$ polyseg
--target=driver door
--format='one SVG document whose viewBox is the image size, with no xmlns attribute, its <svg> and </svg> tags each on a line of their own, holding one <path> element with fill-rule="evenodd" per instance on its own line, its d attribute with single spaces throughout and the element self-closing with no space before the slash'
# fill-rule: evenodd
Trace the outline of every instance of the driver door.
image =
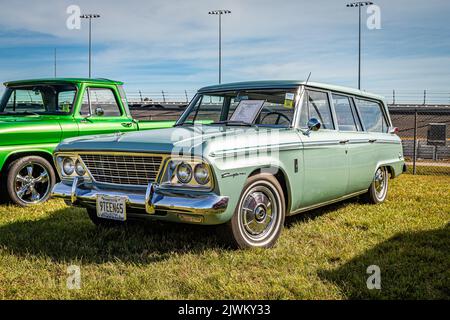
<svg viewBox="0 0 450 320">
<path fill-rule="evenodd" d="M 137 129 L 137 125 L 125 113 L 113 89 L 106 87 L 88 87 L 85 91 L 79 114 L 79 118 L 78 122 L 80 135 L 84 135 L 105 134 L 109 133 L 133 131 Z"/>
<path fill-rule="evenodd" d="M 303 145 L 303 184 L 300 205 L 301 208 L 311 206 L 332 200 L 345 195 L 348 179 L 347 146 L 344 142 L 339 140 L 334 119 L 333 118 L 329 96 L 326 91 L 306 90 L 300 112 L 300 129 L 298 132 Z M 307 134 L 302 133 L 307 131 L 307 123 L 310 118 L 315 118 L 319 120 L 321 124 L 321 128 L 316 131 L 311 131 Z"/>
</svg>

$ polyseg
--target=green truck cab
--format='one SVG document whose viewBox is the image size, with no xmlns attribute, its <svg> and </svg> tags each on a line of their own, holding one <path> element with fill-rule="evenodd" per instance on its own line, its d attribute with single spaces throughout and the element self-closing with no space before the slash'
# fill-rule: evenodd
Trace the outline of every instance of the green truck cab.
<svg viewBox="0 0 450 320">
<path fill-rule="evenodd" d="M 42 202 L 48 199 L 51 190 L 57 179 L 52 159 L 52 154 L 55 148 L 63 139 L 87 135 L 93 135 L 134 131 L 168 127 L 173 125 L 173 121 L 137 121 L 131 117 L 122 82 L 105 79 L 61 78 L 13 81 L 4 83 L 6 89 L 0 102 L 0 195 L 18 205 L 25 206 Z"/>
</svg>

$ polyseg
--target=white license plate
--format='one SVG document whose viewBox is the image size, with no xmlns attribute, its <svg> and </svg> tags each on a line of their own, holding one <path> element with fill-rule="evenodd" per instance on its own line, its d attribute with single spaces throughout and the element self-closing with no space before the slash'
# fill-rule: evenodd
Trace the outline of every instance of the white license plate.
<svg viewBox="0 0 450 320">
<path fill-rule="evenodd" d="M 124 221 L 126 220 L 126 197 L 115 196 L 97 195 L 97 216 L 101 218 L 109 219 L 113 220 Z"/>
</svg>

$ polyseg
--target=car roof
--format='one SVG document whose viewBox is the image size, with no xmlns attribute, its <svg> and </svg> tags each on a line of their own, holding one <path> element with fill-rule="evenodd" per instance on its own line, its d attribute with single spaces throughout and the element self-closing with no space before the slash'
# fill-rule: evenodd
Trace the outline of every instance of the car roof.
<svg viewBox="0 0 450 320">
<path fill-rule="evenodd" d="M 81 83 L 102 84 L 112 84 L 121 85 L 124 83 L 119 81 L 102 78 L 43 78 L 39 79 L 31 79 L 11 81 L 5 82 L 4 85 L 7 86 L 28 85 L 33 84 L 77 84 Z"/>
<path fill-rule="evenodd" d="M 221 84 L 204 87 L 198 90 L 199 93 L 204 93 L 222 91 L 247 90 L 256 89 L 295 89 L 302 85 L 306 85 L 309 87 L 314 88 L 334 91 L 352 95 L 361 96 L 380 100 L 384 100 L 383 96 L 378 95 L 364 91 L 348 87 L 332 85 L 323 83 L 313 82 L 308 82 L 297 80 L 266 80 L 264 81 L 252 81 Z"/>
</svg>

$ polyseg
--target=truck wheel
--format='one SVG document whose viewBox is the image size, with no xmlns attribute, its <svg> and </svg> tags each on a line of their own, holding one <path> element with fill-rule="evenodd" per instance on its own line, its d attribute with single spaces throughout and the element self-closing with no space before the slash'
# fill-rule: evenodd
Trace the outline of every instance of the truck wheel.
<svg viewBox="0 0 450 320">
<path fill-rule="evenodd" d="M 269 248 L 274 246 L 281 233 L 284 224 L 285 216 L 285 201 L 282 189 L 276 178 L 270 174 L 264 173 L 250 177 L 247 181 L 242 192 L 238 205 L 232 218 L 227 224 L 228 233 L 234 245 L 241 249 L 253 248 L 256 247 Z"/>
<path fill-rule="evenodd" d="M 382 203 L 386 199 L 388 191 L 389 173 L 386 167 L 379 167 L 376 171 L 371 185 L 366 195 L 368 202 L 375 204 Z"/>
<path fill-rule="evenodd" d="M 108 219 L 101 218 L 97 216 L 97 212 L 95 208 L 87 208 L 88 215 L 90 219 L 96 226 L 103 227 L 116 227 L 125 225 L 127 223 L 120 221 L 116 221 Z"/>
<path fill-rule="evenodd" d="M 24 207 L 44 202 L 48 199 L 56 180 L 53 168 L 47 160 L 38 156 L 27 156 L 16 160 L 9 165 L 7 176 L 6 185 L 7 192 L 11 201 L 16 204 Z"/>
</svg>

